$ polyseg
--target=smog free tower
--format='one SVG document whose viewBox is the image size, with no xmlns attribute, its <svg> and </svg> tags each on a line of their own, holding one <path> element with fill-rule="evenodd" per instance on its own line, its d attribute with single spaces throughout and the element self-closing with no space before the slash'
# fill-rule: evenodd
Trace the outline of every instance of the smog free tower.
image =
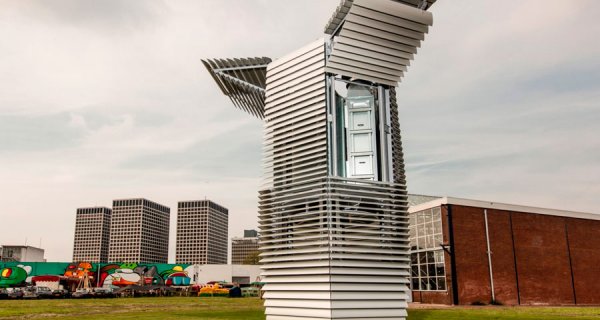
<svg viewBox="0 0 600 320">
<path fill-rule="evenodd" d="M 266 57 L 241 59 L 208 59 L 202 61 L 224 94 L 228 96 L 235 106 L 264 121 L 264 180 L 259 192 L 260 254 L 263 272 L 267 320 L 298 319 L 405 319 L 409 289 L 409 248 L 406 183 L 395 90 L 432 23 L 432 14 L 426 10 L 434 1 L 343 0 L 325 27 L 325 37 L 274 61 Z"/>
</svg>

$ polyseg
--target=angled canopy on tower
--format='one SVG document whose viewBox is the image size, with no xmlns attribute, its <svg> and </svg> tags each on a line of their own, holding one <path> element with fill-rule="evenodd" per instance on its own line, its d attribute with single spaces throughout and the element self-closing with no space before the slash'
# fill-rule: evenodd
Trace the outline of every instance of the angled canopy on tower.
<svg viewBox="0 0 600 320">
<path fill-rule="evenodd" d="M 261 119 L 264 117 L 265 94 L 266 80 L 266 68 L 271 59 L 266 57 L 258 57 L 254 58 L 213 59 L 201 60 L 215 81 L 225 95 L 228 96 L 236 107 L 251 114 Z"/>
<path fill-rule="evenodd" d="M 325 28 L 325 34 L 332 34 L 338 27 L 344 19 L 348 13 L 354 1 L 352 0 L 341 0 L 339 5 L 334 13 L 332 17 L 328 22 Z M 420 9 L 426 10 L 434 4 L 437 0 L 393 0 L 391 1 L 400 3 Z"/>
<path fill-rule="evenodd" d="M 432 14 L 418 8 L 430 6 L 434 1 L 407 1 L 355 0 L 343 0 L 324 29 L 332 38 L 332 45 L 327 63 L 326 71 L 332 73 L 392 86 L 396 86 L 403 76 L 429 28 L 433 22 Z M 416 2 L 421 2 L 421 6 L 415 6 Z"/>
</svg>

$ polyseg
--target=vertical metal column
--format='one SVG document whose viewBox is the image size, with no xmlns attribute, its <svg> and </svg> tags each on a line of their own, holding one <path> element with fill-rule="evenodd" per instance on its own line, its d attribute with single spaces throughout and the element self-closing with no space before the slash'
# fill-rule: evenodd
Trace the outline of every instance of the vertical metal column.
<svg viewBox="0 0 600 320">
<path fill-rule="evenodd" d="M 486 236 L 487 253 L 489 270 L 490 281 L 491 291 L 492 302 L 496 302 L 495 295 L 494 283 L 493 274 L 492 259 L 491 254 L 492 254 L 490 246 L 489 230 L 488 221 L 487 209 L 484 209 L 485 230 Z"/>
</svg>

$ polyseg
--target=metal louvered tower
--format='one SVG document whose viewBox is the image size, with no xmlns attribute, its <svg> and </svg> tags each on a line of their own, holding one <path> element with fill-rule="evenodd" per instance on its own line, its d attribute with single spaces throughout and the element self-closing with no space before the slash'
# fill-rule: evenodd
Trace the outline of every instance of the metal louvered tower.
<svg viewBox="0 0 600 320">
<path fill-rule="evenodd" d="M 267 320 L 350 319 L 405 319 L 409 293 L 409 257 L 407 197 L 403 157 L 395 89 L 432 23 L 432 15 L 425 10 L 436 0 L 343 0 L 325 28 L 325 37 L 275 61 L 265 58 L 239 59 L 212 59 L 203 62 L 222 90 L 237 107 L 264 120 L 264 180 L 259 193 L 260 246 Z"/>
</svg>

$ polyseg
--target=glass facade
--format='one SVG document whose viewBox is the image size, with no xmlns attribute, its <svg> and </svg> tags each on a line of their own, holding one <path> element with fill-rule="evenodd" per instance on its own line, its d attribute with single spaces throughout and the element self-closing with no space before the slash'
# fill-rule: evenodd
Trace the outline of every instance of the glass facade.
<svg viewBox="0 0 600 320">
<path fill-rule="evenodd" d="M 411 248 L 411 286 L 412 290 L 427 291 L 446 291 L 446 283 L 444 257 L 444 249 L 442 248 L 443 238 L 441 214 L 441 207 L 435 207 L 410 214 L 409 237 Z"/>
</svg>

